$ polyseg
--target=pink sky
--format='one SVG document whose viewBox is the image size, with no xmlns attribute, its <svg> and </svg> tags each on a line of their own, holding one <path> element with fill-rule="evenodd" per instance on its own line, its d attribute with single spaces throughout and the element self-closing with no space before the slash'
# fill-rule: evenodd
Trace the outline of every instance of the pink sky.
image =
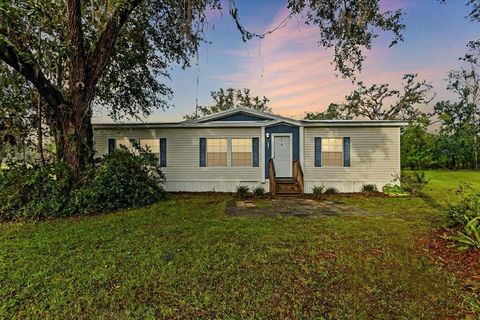
<svg viewBox="0 0 480 320">
<path fill-rule="evenodd" d="M 300 18 L 293 18 L 284 26 L 262 40 L 251 40 L 244 44 L 228 12 L 228 3 L 224 3 L 223 13 L 216 11 L 206 13 L 211 26 L 205 35 L 211 43 L 202 45 L 199 53 L 200 65 L 196 67 L 194 58 L 192 67 L 186 70 L 173 67 L 172 82 L 166 82 L 175 92 L 172 102 L 174 108 L 156 111 L 146 121 L 178 121 L 186 114 L 194 111 L 198 91 L 199 105 L 209 105 L 213 103 L 209 93 L 220 88 L 249 88 L 254 94 L 268 97 L 274 113 L 299 118 L 309 111 L 323 111 L 331 103 L 341 103 L 355 87 L 350 80 L 338 77 L 334 71 L 332 51 L 318 46 L 319 34 L 316 26 L 306 26 Z M 383 33 L 374 41 L 372 50 L 363 52 L 368 57 L 358 78 L 368 84 L 390 83 L 391 88 L 401 89 L 402 76 L 406 73 L 417 73 L 419 81 L 425 79 L 433 84 L 437 100 L 452 98 L 451 94 L 447 92 L 445 79 L 449 70 L 457 68 L 459 64 L 457 58 L 465 53 L 465 46 L 469 40 L 477 39 L 480 32 L 479 24 L 471 23 L 464 17 L 469 13 L 464 1 L 448 1 L 444 4 L 437 1 L 385 0 L 380 3 L 383 10 L 405 9 L 406 14 L 403 22 L 407 27 L 404 33 L 405 41 L 388 48 L 392 35 Z M 240 19 L 249 30 L 260 33 L 277 27 L 288 14 L 283 2 L 277 1 L 242 1 L 238 0 Z M 197 76 L 200 84 L 197 89 Z M 432 109 L 432 104 L 425 109 Z"/>
<path fill-rule="evenodd" d="M 327 50 L 318 46 L 319 35 L 316 26 L 307 26 L 299 19 L 293 18 L 284 26 L 262 40 L 253 41 L 248 45 L 248 49 L 239 49 L 223 53 L 235 57 L 243 57 L 242 68 L 237 72 L 214 77 L 234 88 L 244 87 L 251 88 L 256 94 L 268 97 L 274 112 L 287 116 L 300 117 L 306 112 L 313 111 L 322 111 L 332 102 L 339 103 L 343 101 L 345 96 L 355 88 L 352 84 L 351 80 L 338 77 L 332 64 L 333 58 L 332 50 Z M 402 75 L 409 72 L 419 73 L 419 79 L 437 79 L 443 77 L 447 70 L 438 66 L 427 65 L 392 69 L 388 68 L 389 52 L 388 43 L 389 39 L 387 35 L 376 42 L 382 43 L 366 53 L 368 58 L 364 67 L 364 71 L 358 78 L 368 83 L 389 83 L 394 88 L 400 88 Z M 273 29 L 279 25 L 288 14 L 287 9 L 281 9 L 264 31 Z M 385 9 L 397 9 L 399 4 L 406 8 L 408 2 L 386 1 Z"/>
</svg>

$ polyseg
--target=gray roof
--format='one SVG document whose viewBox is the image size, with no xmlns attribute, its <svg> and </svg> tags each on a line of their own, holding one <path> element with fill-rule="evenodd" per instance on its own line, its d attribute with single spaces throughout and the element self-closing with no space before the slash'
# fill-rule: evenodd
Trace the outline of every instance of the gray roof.
<svg viewBox="0 0 480 320">
<path fill-rule="evenodd" d="M 399 127 L 407 125 L 407 122 L 400 120 L 297 120 L 261 111 L 244 108 L 235 108 L 201 118 L 176 122 L 147 122 L 125 123 L 94 123 L 93 126 L 98 129 L 103 128 L 170 128 L 181 127 L 185 128 L 214 127 L 254 127 L 271 126 L 284 123 L 290 125 L 312 127 L 341 127 L 350 126 L 354 127 L 363 126 L 369 127 L 374 126 L 378 126 Z M 226 121 L 216 120 L 228 116 L 233 115 L 239 113 L 243 113 L 268 119 L 264 121 Z"/>
</svg>

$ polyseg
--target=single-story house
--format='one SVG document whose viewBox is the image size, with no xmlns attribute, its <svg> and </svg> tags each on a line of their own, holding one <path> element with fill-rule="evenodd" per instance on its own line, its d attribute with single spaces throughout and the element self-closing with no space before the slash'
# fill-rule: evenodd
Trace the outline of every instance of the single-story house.
<svg viewBox="0 0 480 320">
<path fill-rule="evenodd" d="M 399 183 L 393 178 L 400 173 L 400 128 L 406 124 L 402 121 L 348 120 L 296 120 L 265 112 L 241 108 L 236 108 L 197 119 L 173 123 L 94 123 L 94 138 L 96 151 L 100 155 L 112 152 L 121 145 L 131 147 L 134 140 L 142 146 L 147 146 L 155 153 L 166 176 L 165 188 L 169 191 L 199 192 L 204 191 L 233 192 L 238 185 L 261 186 L 273 193 L 311 193 L 314 186 L 336 187 L 340 192 L 359 192 L 364 184 L 375 184 L 380 190 L 387 183 Z"/>
</svg>

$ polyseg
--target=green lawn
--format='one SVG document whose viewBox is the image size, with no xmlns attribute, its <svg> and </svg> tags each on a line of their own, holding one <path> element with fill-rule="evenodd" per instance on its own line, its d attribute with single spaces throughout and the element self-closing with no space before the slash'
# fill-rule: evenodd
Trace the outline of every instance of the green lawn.
<svg viewBox="0 0 480 320">
<path fill-rule="evenodd" d="M 228 196 L 179 196 L 150 207 L 100 216 L 64 219 L 37 223 L 14 223 L 0 224 L 0 318 L 86 318 L 261 318 L 369 319 L 376 318 L 429 319 L 455 319 L 468 315 L 473 319 L 480 316 L 480 305 L 473 293 L 464 291 L 459 279 L 436 266 L 425 254 L 417 238 L 426 236 L 444 222 L 440 207 L 434 204 L 442 200 L 445 192 L 462 180 L 474 183 L 480 188 L 480 174 L 469 172 L 428 172 L 432 179 L 425 198 L 412 197 L 396 198 L 338 197 L 343 201 L 379 214 L 370 216 L 314 217 L 277 216 L 273 217 L 242 216 L 236 217 L 224 215 Z"/>
</svg>

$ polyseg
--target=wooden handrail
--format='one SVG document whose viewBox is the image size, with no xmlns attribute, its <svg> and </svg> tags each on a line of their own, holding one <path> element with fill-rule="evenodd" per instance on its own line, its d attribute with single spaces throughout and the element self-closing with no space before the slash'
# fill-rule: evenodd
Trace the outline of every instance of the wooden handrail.
<svg viewBox="0 0 480 320">
<path fill-rule="evenodd" d="M 293 168 L 292 169 L 293 177 L 297 184 L 298 184 L 299 190 L 301 194 L 304 194 L 304 174 L 299 160 L 294 160 L 292 164 Z"/>
<path fill-rule="evenodd" d="M 277 195 L 276 194 L 276 174 L 275 167 L 273 159 L 270 159 L 269 162 L 269 180 L 270 194 L 273 196 Z"/>
</svg>

